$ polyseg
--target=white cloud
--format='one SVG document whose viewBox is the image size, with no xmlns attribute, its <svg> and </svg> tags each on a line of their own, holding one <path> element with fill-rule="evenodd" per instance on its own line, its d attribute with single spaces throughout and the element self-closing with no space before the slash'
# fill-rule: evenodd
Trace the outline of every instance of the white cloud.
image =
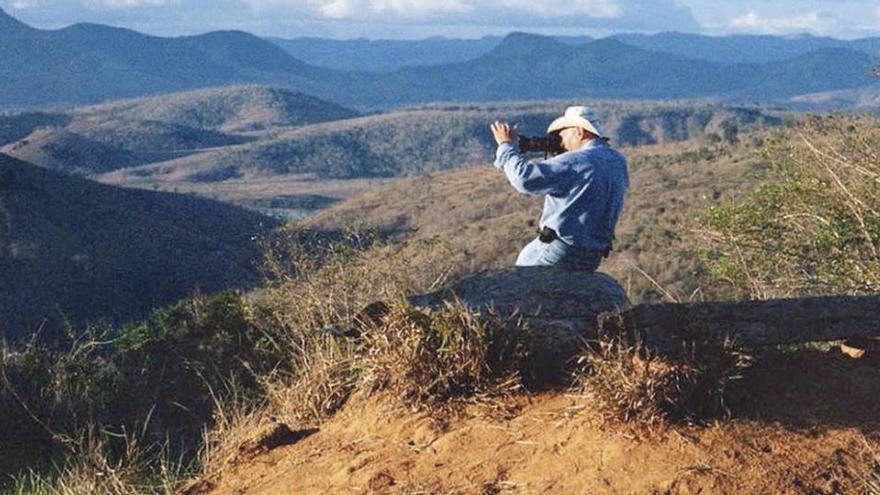
<svg viewBox="0 0 880 495">
<path fill-rule="evenodd" d="M 110 8 L 148 7 L 152 7 L 166 5 L 174 2 L 171 0 L 98 0 L 96 1 L 92 0 L 86 5 L 93 6 L 102 6 Z"/>
<path fill-rule="evenodd" d="M 322 18 L 335 19 L 364 19 L 388 16 L 407 19 L 413 19 L 428 18 L 440 15 L 464 13 L 470 11 L 473 7 L 468 0 L 435 0 L 431 1 L 421 0 L 312 0 L 307 2 L 312 13 Z M 250 4 L 258 10 L 273 8 L 280 11 L 290 11 L 289 6 L 286 10 L 275 2 L 247 0 Z"/>
<path fill-rule="evenodd" d="M 783 17 L 767 17 L 763 16 L 753 9 L 731 21 L 729 27 L 734 31 L 775 34 L 781 33 L 804 32 L 825 33 L 833 31 L 835 19 L 832 14 L 813 11 L 794 16 Z"/>
<path fill-rule="evenodd" d="M 563 17 L 569 15 L 585 15 L 598 18 L 614 18 L 622 16 L 622 8 L 617 2 L 610 0 L 545 0 L 541 1 L 531 0 L 499 0 L 497 9 L 515 9 L 532 13 L 544 17 Z"/>
<path fill-rule="evenodd" d="M 257 12 L 305 12 L 322 18 L 358 20 L 380 18 L 425 19 L 443 16 L 460 16 L 464 14 L 472 14 L 480 18 L 505 17 L 509 15 L 511 10 L 544 18 L 562 18 L 574 16 L 586 16 L 598 18 L 608 18 L 619 17 L 623 11 L 617 2 L 622 0 L 434 0 L 306 0 L 295 5 L 281 0 L 242 0 Z"/>
<path fill-rule="evenodd" d="M 30 8 L 21 11 L 23 20 L 43 28 L 61 27 L 77 22 L 93 22 L 120 26 L 162 35 L 188 34 L 220 29 L 242 29 L 256 34 L 287 37 L 318 35 L 338 37 L 422 37 L 443 34 L 454 36 L 476 36 L 484 34 L 504 34 L 514 30 L 548 33 L 583 34 L 606 34 L 619 31 L 699 31 L 699 26 L 683 0 L 0 0 L 0 7 L 10 8 L 14 4 L 27 4 Z"/>
<path fill-rule="evenodd" d="M 482 19 L 497 17 L 507 17 L 512 13 L 516 13 L 543 18 L 563 18 L 577 16 L 584 16 L 596 18 L 610 18 L 621 17 L 623 10 L 618 2 L 632 3 L 632 0 L 305 0 L 295 4 L 282 0 L 241 0 L 257 12 L 302 12 L 329 19 L 340 19 L 359 20 L 381 18 L 425 19 L 443 16 L 459 16 L 466 14 Z M 107 1 L 139 1 L 137 0 L 103 0 Z"/>
<path fill-rule="evenodd" d="M 418 0 L 372 0 L 370 7 L 371 12 L 382 15 L 389 14 L 404 17 L 423 17 L 441 14 L 452 14 L 463 13 L 471 11 L 474 7 L 470 1 L 464 0 L 436 0 L 432 1 Z"/>
<path fill-rule="evenodd" d="M 11 10 L 23 10 L 31 8 L 36 5 L 32 2 L 24 0 L 14 0 L 10 5 Z"/>
</svg>

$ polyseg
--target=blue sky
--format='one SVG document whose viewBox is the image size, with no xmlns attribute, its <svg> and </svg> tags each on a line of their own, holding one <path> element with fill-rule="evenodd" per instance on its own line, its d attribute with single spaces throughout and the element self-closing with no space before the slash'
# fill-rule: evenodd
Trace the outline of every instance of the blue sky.
<svg viewBox="0 0 880 495">
<path fill-rule="evenodd" d="M 0 0 L 0 7 L 29 24 L 43 28 L 56 28 L 79 22 L 94 22 L 122 26 L 157 35 L 193 34 L 218 29 L 240 29 L 258 34 L 288 37 L 307 36 L 387 38 L 421 38 L 429 36 L 476 37 L 488 34 L 504 34 L 513 30 L 552 34 L 584 34 L 600 36 L 618 32 L 646 32 L 675 31 L 720 34 L 748 33 L 789 35 L 806 33 L 844 38 L 880 36 L 880 2 L 876 0 L 712 0 L 307 0 Z"/>
</svg>

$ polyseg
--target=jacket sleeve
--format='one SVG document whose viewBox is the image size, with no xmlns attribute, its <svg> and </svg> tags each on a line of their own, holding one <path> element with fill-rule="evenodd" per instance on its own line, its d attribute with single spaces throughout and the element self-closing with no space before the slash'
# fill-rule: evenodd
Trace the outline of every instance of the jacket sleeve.
<svg viewBox="0 0 880 495">
<path fill-rule="evenodd" d="M 511 185 L 519 192 L 536 195 L 562 195 L 568 190 L 567 186 L 571 179 L 572 169 L 566 166 L 558 156 L 542 162 L 528 162 L 511 143 L 502 143 L 498 148 L 496 154 L 495 167 L 504 172 Z"/>
</svg>

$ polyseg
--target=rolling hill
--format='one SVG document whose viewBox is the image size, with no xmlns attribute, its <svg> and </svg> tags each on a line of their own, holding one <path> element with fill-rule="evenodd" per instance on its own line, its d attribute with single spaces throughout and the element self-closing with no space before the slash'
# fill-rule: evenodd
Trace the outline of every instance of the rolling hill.
<svg viewBox="0 0 880 495">
<path fill-rule="evenodd" d="M 787 61 L 762 64 L 723 64 L 687 58 L 677 55 L 640 49 L 613 39 L 600 39 L 574 48 L 548 37 L 514 32 L 487 54 L 468 62 L 405 69 L 382 75 L 383 86 L 361 92 L 361 104 L 379 106 L 388 101 L 411 103 L 423 101 L 480 101 L 510 98 L 530 99 L 586 97 L 652 99 L 699 97 L 727 98 L 737 101 L 772 101 L 814 91 L 852 88 L 873 83 L 869 75 L 872 59 L 867 54 L 844 48 L 815 51 Z M 824 73 L 832 77 L 816 77 Z"/>
<path fill-rule="evenodd" d="M 143 315 L 152 308 L 174 302 L 196 290 L 215 291 L 230 287 L 244 287 L 256 280 L 255 262 L 259 254 L 252 239 L 273 223 L 263 216 L 221 203 L 188 196 L 118 188 L 57 173 L 0 154 L 0 278 L 3 282 L 0 286 L 0 338 L 15 339 L 42 328 L 42 337 L 49 338 L 67 322 L 78 328 L 87 321 L 101 319 L 117 324 Z"/>
<path fill-rule="evenodd" d="M 251 178 L 276 175 L 307 174 L 325 179 L 341 179 L 406 176 L 448 169 L 492 160 L 495 146 L 487 129 L 489 121 L 499 118 L 518 123 L 522 133 L 533 135 L 543 134 L 546 125 L 571 102 L 558 101 L 546 103 L 508 103 L 457 105 L 437 105 L 411 108 L 385 114 L 331 122 L 279 132 L 254 142 L 212 150 L 178 159 L 121 170 L 101 176 L 100 180 L 112 183 L 144 187 L 165 183 L 197 182 L 234 177 Z M 779 115 L 754 108 L 691 103 L 594 102 L 616 145 L 628 146 L 686 140 L 711 134 L 722 135 L 725 128 L 741 130 L 779 124 Z"/>
<path fill-rule="evenodd" d="M 342 40 L 306 37 L 292 39 L 266 38 L 297 58 L 310 64 L 331 69 L 347 71 L 386 72 L 409 66 L 424 65 L 434 65 L 467 61 L 484 54 L 496 46 L 503 39 L 498 36 L 487 36 L 478 39 L 468 40 L 437 37 L 420 40 L 372 40 L 364 39 Z"/>
<path fill-rule="evenodd" d="M 10 116 L 0 120 L 0 137 L 5 125 L 8 142 L 0 150 L 14 157 L 45 167 L 86 175 L 176 158 L 209 148 L 237 145 L 255 140 L 254 132 L 279 127 L 293 127 L 355 116 L 355 112 L 321 100 L 280 88 L 242 86 L 202 90 L 113 102 L 106 104 L 60 111 L 53 114 L 24 114 L 19 117 Z"/>
<path fill-rule="evenodd" d="M 206 130 L 234 133 L 262 130 L 269 128 L 296 126 L 354 117 L 358 114 L 351 110 L 314 97 L 279 87 L 251 86 L 232 86 L 221 88 L 212 88 L 116 102 L 77 109 L 74 114 L 93 120 L 159 121 L 164 123 Z"/>
</svg>

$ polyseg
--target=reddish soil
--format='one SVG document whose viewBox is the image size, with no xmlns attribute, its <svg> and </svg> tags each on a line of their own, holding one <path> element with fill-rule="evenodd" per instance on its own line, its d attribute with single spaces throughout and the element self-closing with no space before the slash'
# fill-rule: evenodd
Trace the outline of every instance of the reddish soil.
<svg viewBox="0 0 880 495">
<path fill-rule="evenodd" d="M 220 479 L 204 484 L 210 494 L 300 494 L 325 493 L 380 494 L 500 494 L 505 493 L 602 494 L 606 493 L 685 494 L 799 493 L 820 494 L 872 493 L 880 479 L 880 366 L 872 362 L 812 351 L 777 359 L 754 369 L 743 384 L 750 394 L 733 418 L 702 426 L 677 426 L 636 437 L 620 426 L 609 424 L 582 398 L 559 391 L 518 398 L 518 410 L 507 419 L 491 419 L 474 408 L 447 421 L 427 413 L 403 412 L 386 399 L 354 400 L 317 431 L 233 465 Z"/>
</svg>

